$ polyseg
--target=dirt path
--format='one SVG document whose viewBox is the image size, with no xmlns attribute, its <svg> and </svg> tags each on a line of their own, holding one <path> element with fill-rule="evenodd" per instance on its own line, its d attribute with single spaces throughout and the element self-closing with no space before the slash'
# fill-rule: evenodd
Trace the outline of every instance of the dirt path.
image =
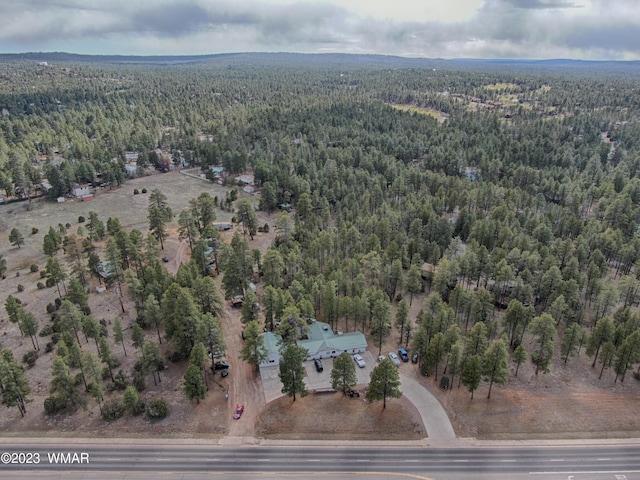
<svg viewBox="0 0 640 480">
<path fill-rule="evenodd" d="M 230 419 L 236 406 L 239 402 L 245 405 L 245 410 L 240 420 L 231 422 L 229 428 L 229 436 L 242 437 L 249 437 L 254 435 L 255 425 L 259 414 L 265 405 L 265 401 L 258 374 L 245 362 L 240 357 L 240 351 L 242 347 L 242 341 L 241 334 L 243 326 L 240 319 L 240 310 L 231 308 L 227 306 L 226 311 L 221 320 L 227 351 L 227 359 L 230 364 L 230 375 L 223 380 L 228 380 L 229 394 L 227 409 Z"/>
</svg>

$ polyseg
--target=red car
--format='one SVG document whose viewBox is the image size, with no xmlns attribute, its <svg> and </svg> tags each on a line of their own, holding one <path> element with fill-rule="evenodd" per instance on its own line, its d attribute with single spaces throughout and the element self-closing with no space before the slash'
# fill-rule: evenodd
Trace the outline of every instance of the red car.
<svg viewBox="0 0 640 480">
<path fill-rule="evenodd" d="M 239 419 L 241 416 L 245 408 L 243 404 L 238 404 L 233 415 L 233 419 Z"/>
</svg>

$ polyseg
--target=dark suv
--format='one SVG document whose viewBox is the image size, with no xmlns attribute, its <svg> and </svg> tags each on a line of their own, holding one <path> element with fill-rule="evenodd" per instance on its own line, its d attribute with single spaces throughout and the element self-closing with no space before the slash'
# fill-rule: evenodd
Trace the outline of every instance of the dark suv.
<svg viewBox="0 0 640 480">
<path fill-rule="evenodd" d="M 320 359 L 315 359 L 314 361 L 314 365 L 318 373 L 323 371 L 323 367 L 322 363 Z"/>
<path fill-rule="evenodd" d="M 229 369 L 229 363 L 225 361 L 216 361 L 210 368 L 214 371 L 222 370 L 226 370 Z"/>
</svg>

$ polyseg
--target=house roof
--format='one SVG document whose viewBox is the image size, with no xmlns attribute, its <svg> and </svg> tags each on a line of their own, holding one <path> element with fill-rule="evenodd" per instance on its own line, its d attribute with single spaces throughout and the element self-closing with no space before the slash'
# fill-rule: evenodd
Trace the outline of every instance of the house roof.
<svg viewBox="0 0 640 480">
<path fill-rule="evenodd" d="M 263 333 L 264 345 L 264 350 L 266 354 L 274 353 L 279 354 L 280 352 L 280 336 L 270 332 Z"/>
<path fill-rule="evenodd" d="M 297 342 L 298 346 L 305 348 L 308 352 L 308 356 L 313 356 L 321 352 L 330 350 L 345 351 L 355 349 L 367 349 L 367 343 L 364 334 L 357 332 L 353 332 L 336 335 L 328 324 L 322 322 L 314 321 L 309 326 L 307 337 L 309 338 Z M 270 332 L 263 333 L 265 351 L 267 354 L 272 353 L 280 353 L 280 345 L 281 339 L 280 335 Z"/>
<path fill-rule="evenodd" d="M 367 344 L 365 336 L 359 332 L 353 332 L 336 335 L 328 324 L 321 322 L 313 321 L 309 326 L 307 335 L 308 339 L 299 341 L 298 345 L 309 350 L 309 356 L 322 351 L 331 350 L 348 350 L 360 348 L 366 348 Z"/>
</svg>

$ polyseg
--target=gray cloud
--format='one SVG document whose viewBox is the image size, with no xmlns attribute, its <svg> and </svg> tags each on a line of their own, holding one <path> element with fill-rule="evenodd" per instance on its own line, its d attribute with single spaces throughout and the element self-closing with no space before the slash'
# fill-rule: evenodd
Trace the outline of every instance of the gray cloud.
<svg viewBox="0 0 640 480">
<path fill-rule="evenodd" d="M 505 3 L 517 8 L 526 9 L 554 9 L 575 8 L 579 6 L 572 2 L 568 0 L 503 0 Z"/>
<path fill-rule="evenodd" d="M 457 23 L 440 23 L 417 17 L 414 21 L 406 22 L 371 17 L 365 12 L 356 15 L 345 7 L 327 3 L 309 3 L 269 4 L 259 0 L 224 0 L 213 2 L 202 0 L 25 0 L 0 0 L 0 13 L 3 18 L 3 27 L 0 31 L 0 51 L 61 50 L 83 53 L 150 54 L 197 54 L 242 51 L 284 51 L 307 52 L 339 51 L 435 57 L 505 57 L 536 58 L 564 57 L 585 58 L 640 58 L 640 3 L 636 0 L 591 0 L 585 8 L 585 0 L 486 0 L 471 20 Z"/>
</svg>

